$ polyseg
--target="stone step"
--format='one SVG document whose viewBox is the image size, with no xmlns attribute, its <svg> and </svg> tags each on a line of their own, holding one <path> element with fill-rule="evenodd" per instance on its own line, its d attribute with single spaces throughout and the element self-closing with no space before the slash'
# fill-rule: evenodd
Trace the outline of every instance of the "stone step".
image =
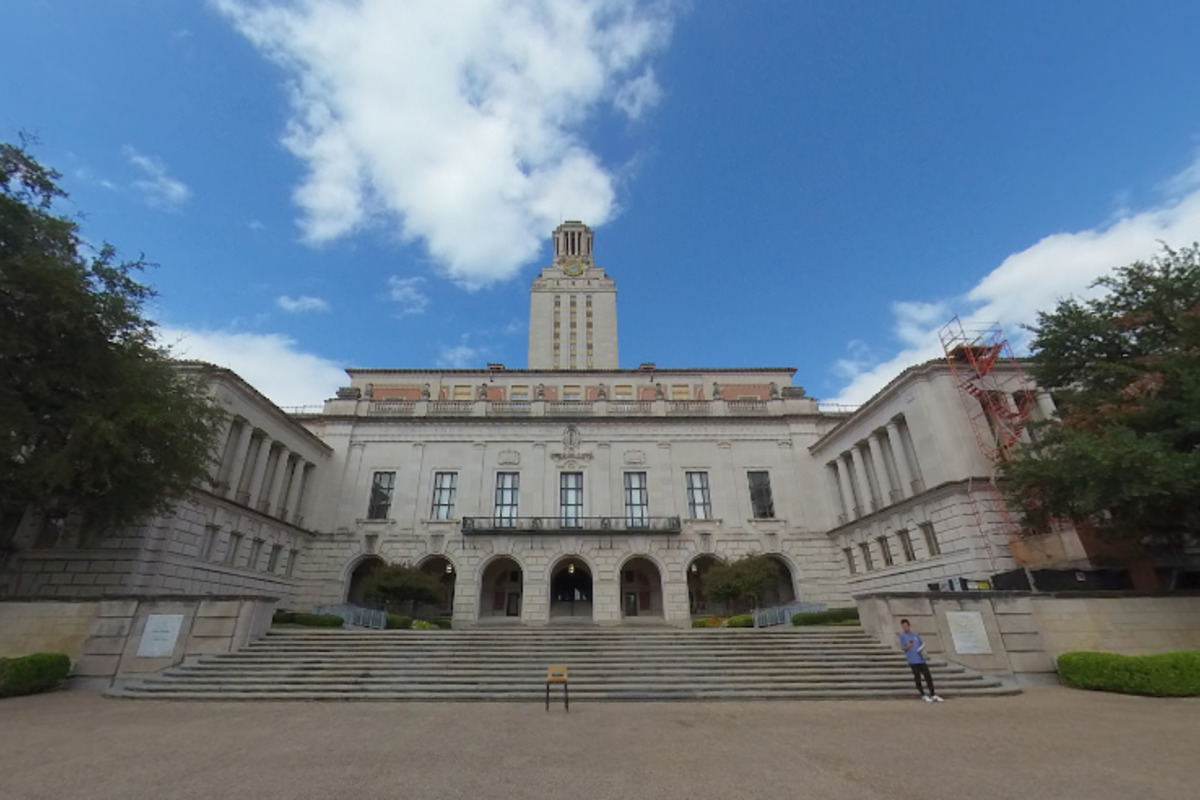
<svg viewBox="0 0 1200 800">
<path fill-rule="evenodd" d="M 172 668 L 163 674 L 178 675 L 249 674 L 274 675 L 329 675 L 338 674 L 357 675 L 366 674 L 419 675 L 427 674 L 484 676 L 503 675 L 545 675 L 544 665 L 507 665 L 496 667 L 465 665 L 444 666 L 434 670 L 418 666 L 380 664 L 328 665 L 298 666 L 290 663 L 251 665 L 219 663 L 185 665 Z M 644 665 L 606 665 L 586 664 L 574 667 L 567 665 L 573 675 L 618 675 L 623 674 L 752 676 L 788 674 L 891 674 L 910 675 L 909 670 L 894 664 L 880 664 L 843 666 L 805 665 L 750 665 L 734 668 L 698 668 L 675 665 L 650 666 Z M 934 667 L 930 670 L 935 676 L 965 673 L 962 667 Z"/>
</svg>

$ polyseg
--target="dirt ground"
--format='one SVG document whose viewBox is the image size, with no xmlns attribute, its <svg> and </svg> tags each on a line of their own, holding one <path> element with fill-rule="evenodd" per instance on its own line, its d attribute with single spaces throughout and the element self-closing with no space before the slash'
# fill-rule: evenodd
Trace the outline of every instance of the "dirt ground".
<svg viewBox="0 0 1200 800">
<path fill-rule="evenodd" d="M 1200 702 L 1094 694 L 1058 688 L 1036 688 L 1016 697 L 958 699 L 939 704 L 910 701 L 576 704 L 567 715 L 559 705 L 548 714 L 537 704 L 271 703 L 204 703 L 110 700 L 82 690 L 0 701 L 0 798 L 7 800 L 275 798 L 493 798 L 561 798 L 565 800 L 711 798 L 909 798 L 917 800 L 1190 798 L 1200 796 Z"/>
</svg>

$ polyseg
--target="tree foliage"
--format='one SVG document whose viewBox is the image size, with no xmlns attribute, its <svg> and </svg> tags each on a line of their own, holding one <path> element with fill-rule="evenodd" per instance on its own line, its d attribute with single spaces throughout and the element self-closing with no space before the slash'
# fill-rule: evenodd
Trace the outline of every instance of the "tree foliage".
<svg viewBox="0 0 1200 800">
<path fill-rule="evenodd" d="M 195 375 L 183 372 L 155 342 L 155 324 L 143 314 L 143 305 L 153 290 L 134 279 L 144 262 L 120 262 L 110 245 L 91 254 L 74 221 L 56 213 L 55 204 L 67 197 L 57 184 L 59 174 L 42 166 L 21 146 L 0 142 L 0 513 L 10 516 L 32 507 L 44 523 L 76 526 L 84 533 L 104 533 L 166 508 L 210 469 L 215 434 L 224 416 Z"/>
<path fill-rule="evenodd" d="M 1092 285 L 1103 292 L 1090 300 L 1063 299 L 1053 311 L 1041 313 L 1033 330 L 1031 375 L 1056 401 L 1058 420 L 1035 425 L 1032 441 L 1002 468 L 1009 497 L 1031 530 L 1045 530 L 1054 518 L 1072 519 L 1104 533 L 1146 546 L 1176 548 L 1200 532 L 1200 246 L 1175 250 L 1166 247 L 1149 262 L 1140 261 L 1118 269 Z"/>
<path fill-rule="evenodd" d="M 733 603 L 755 602 L 778 580 L 779 570 L 777 565 L 770 557 L 759 554 L 751 554 L 728 563 L 719 563 L 710 568 L 704 575 L 703 580 L 705 590 L 709 597 L 715 600 Z"/>
<path fill-rule="evenodd" d="M 426 603 L 431 604 L 442 602 L 443 589 L 436 577 L 410 564 L 397 563 L 381 566 L 373 571 L 364 583 L 364 596 L 381 604 L 390 611 L 406 610 L 410 611 L 418 604 Z"/>
</svg>

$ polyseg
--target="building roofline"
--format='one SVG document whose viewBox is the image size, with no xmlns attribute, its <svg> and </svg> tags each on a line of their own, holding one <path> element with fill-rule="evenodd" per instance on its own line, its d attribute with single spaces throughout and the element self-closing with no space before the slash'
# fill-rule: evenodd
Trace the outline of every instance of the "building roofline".
<svg viewBox="0 0 1200 800">
<path fill-rule="evenodd" d="M 901 384 L 921 373 L 928 373 L 934 371 L 939 364 L 949 372 L 949 367 L 944 358 L 934 358 L 907 367 L 876 392 L 854 411 L 846 416 L 833 428 L 822 436 L 807 449 L 812 452 L 822 447 L 827 441 L 838 435 L 842 428 L 850 425 L 859 418 L 868 414 L 878 405 L 882 402 L 883 398 L 897 390 Z"/>
<path fill-rule="evenodd" d="M 797 371 L 795 367 L 708 368 L 666 368 L 662 367 L 623 369 L 556 370 L 514 369 L 507 368 L 499 369 L 478 368 L 470 369 L 354 368 L 345 368 L 346 373 L 352 377 L 357 374 L 389 374 L 424 375 L 435 374 L 496 376 L 501 375 L 626 375 L 703 373 L 730 374 L 749 373 L 754 374 L 785 373 L 792 377 Z"/>
</svg>

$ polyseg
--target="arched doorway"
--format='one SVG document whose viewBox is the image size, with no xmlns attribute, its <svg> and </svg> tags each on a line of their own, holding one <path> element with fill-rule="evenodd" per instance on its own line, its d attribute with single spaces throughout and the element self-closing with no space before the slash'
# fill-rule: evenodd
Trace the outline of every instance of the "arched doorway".
<svg viewBox="0 0 1200 800">
<path fill-rule="evenodd" d="M 790 604 L 796 600 L 795 583 L 791 568 L 783 558 L 777 555 L 766 554 L 775 564 L 779 572 L 775 584 L 767 589 L 760 602 L 763 607 L 767 607 Z"/>
<path fill-rule="evenodd" d="M 550 585 L 550 617 L 591 618 L 593 613 L 593 582 L 591 573 L 586 563 L 577 557 L 565 557 L 552 569 Z"/>
<path fill-rule="evenodd" d="M 702 554 L 692 560 L 687 569 L 687 577 L 690 612 L 692 616 L 704 617 L 713 616 L 726 616 L 731 613 L 728 601 L 712 599 L 708 596 L 705 583 L 706 574 L 715 566 L 722 562 L 711 554 Z"/>
<path fill-rule="evenodd" d="M 663 595 L 661 574 L 656 564 L 647 558 L 638 556 L 630 559 L 623 564 L 620 574 L 622 618 L 642 617 L 663 617 Z"/>
<path fill-rule="evenodd" d="M 434 579 L 440 588 L 439 599 L 436 604 L 422 604 L 417 607 L 416 612 L 417 617 L 440 617 L 451 618 L 453 613 L 456 577 L 456 572 L 451 562 L 443 556 L 431 556 L 420 563 L 420 570 Z"/>
<path fill-rule="evenodd" d="M 523 574 L 522 567 L 513 559 L 507 556 L 499 558 L 487 565 L 481 578 L 480 603 L 479 618 L 510 618 L 519 619 L 522 612 L 522 596 Z"/>
<path fill-rule="evenodd" d="M 359 562 L 352 571 L 347 582 L 346 602 L 361 606 L 367 604 L 365 593 L 365 584 L 367 580 L 374 572 L 385 564 L 382 558 L 375 556 L 368 556 Z"/>
</svg>

